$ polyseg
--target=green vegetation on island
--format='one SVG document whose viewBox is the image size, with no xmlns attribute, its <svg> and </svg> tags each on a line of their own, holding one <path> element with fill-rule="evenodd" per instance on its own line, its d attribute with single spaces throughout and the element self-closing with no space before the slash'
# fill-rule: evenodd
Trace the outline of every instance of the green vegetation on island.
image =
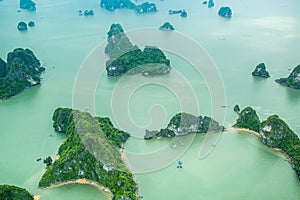
<svg viewBox="0 0 300 200">
<path fill-rule="evenodd" d="M 41 79 L 40 78 L 41 73 L 46 69 L 40 65 L 39 60 L 35 56 L 31 50 L 27 49 L 17 48 L 12 52 L 8 53 L 7 60 L 6 64 L 0 57 L 0 99 L 4 100 L 16 95 L 25 89 L 25 88 L 40 84 Z"/>
<path fill-rule="evenodd" d="M 283 78 L 277 79 L 275 81 L 280 84 L 284 86 L 296 89 L 300 89 L 300 64 L 297 66 L 296 66 L 287 78 Z"/>
<path fill-rule="evenodd" d="M 242 110 L 242 111 L 238 113 L 239 117 L 236 122 L 236 123 L 233 127 L 239 128 L 243 128 L 248 129 L 257 132 L 261 131 L 260 130 L 260 121 L 258 116 L 257 115 L 255 110 L 250 107 L 246 107 L 246 108 Z M 237 109 L 238 111 L 239 109 L 239 108 L 235 107 L 236 108 L 235 113 Z"/>
<path fill-rule="evenodd" d="M 157 8 L 155 4 L 153 3 L 145 2 L 141 4 L 137 5 L 132 2 L 129 0 L 101 0 L 100 2 L 100 6 L 106 9 L 106 10 L 113 11 L 116 9 L 125 8 L 133 10 L 135 10 L 135 12 L 139 14 L 144 13 L 146 13 L 157 12 Z"/>
<path fill-rule="evenodd" d="M 258 133 L 261 139 L 262 143 L 269 147 L 277 149 L 284 153 L 289 159 L 289 161 L 296 172 L 300 180 L 300 140 L 298 136 L 293 132 L 285 122 L 276 115 L 271 116 L 261 123 L 260 122 L 256 113 L 252 108 L 248 107 L 240 112 L 237 122 L 233 127 L 244 128 L 254 131 Z"/>
<path fill-rule="evenodd" d="M 3 200 L 33 200 L 34 198 L 27 190 L 16 186 L 8 185 L 0 185 L 0 199 Z"/>
<path fill-rule="evenodd" d="M 126 199 L 131 200 L 138 199 L 137 192 L 137 186 L 133 176 L 127 168 L 121 157 L 119 150 L 121 145 L 128 139 L 129 134 L 115 128 L 113 126 L 108 118 L 93 117 L 88 113 L 78 111 L 66 108 L 58 108 L 54 113 L 53 118 L 54 122 L 53 125 L 56 130 L 66 134 L 68 139 L 60 146 L 58 152 L 59 158 L 51 165 L 47 167 L 47 169 L 39 183 L 39 187 L 45 188 L 57 184 L 80 179 L 85 179 L 102 185 L 105 187 L 109 188 L 113 195 L 113 199 Z"/>
<path fill-rule="evenodd" d="M 35 5 L 36 7 L 36 4 L 31 0 L 20 0 L 20 8 L 29 10 L 30 11 L 35 11 L 36 9 Z"/>
<path fill-rule="evenodd" d="M 132 44 L 129 40 L 120 24 L 112 24 L 107 34 L 108 36 L 108 43 L 105 49 L 105 53 L 110 57 L 109 61 L 107 61 L 106 66 L 107 74 L 110 76 L 120 76 L 125 74 L 129 74 L 131 75 L 140 73 L 146 76 L 162 75 L 170 72 L 171 68 L 169 59 L 167 59 L 165 55 L 159 48 L 151 46 L 146 46 L 143 51 L 136 46 Z"/>
<path fill-rule="evenodd" d="M 218 122 L 209 117 L 205 116 L 204 117 L 200 116 L 195 116 L 191 114 L 187 113 L 179 113 L 174 116 L 173 116 L 168 125 L 167 128 L 162 129 L 159 131 L 150 131 L 146 130 L 146 134 L 143 139 L 151 139 L 159 137 L 171 137 L 184 135 L 192 133 L 213 133 L 220 132 L 224 131 L 225 128 L 218 123 Z"/>
</svg>

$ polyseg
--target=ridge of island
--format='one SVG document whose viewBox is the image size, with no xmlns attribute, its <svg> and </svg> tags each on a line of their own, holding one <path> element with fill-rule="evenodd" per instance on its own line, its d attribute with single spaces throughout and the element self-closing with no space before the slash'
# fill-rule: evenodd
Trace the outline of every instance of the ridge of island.
<svg viewBox="0 0 300 200">
<path fill-rule="evenodd" d="M 0 99 L 5 100 L 9 98 L 18 94 L 26 88 L 34 86 L 40 84 L 41 80 L 40 76 L 45 69 L 45 68 L 41 66 L 40 62 L 35 56 L 31 50 L 27 49 L 18 48 L 13 50 L 13 52 L 8 53 L 7 58 L 7 62 L 6 62 L 0 58 Z"/>
<path fill-rule="evenodd" d="M 109 60 L 106 63 L 106 69 L 108 76 L 121 76 L 125 74 L 132 75 L 141 73 L 145 76 L 150 76 L 163 75 L 169 73 L 171 69 L 170 60 L 166 58 L 165 54 L 158 47 L 152 46 L 146 46 L 143 51 L 137 46 L 132 44 L 124 32 L 123 27 L 119 24 L 112 24 L 107 34 L 108 38 L 107 39 L 108 43 L 105 49 L 105 53 L 109 56 Z"/>
<path fill-rule="evenodd" d="M 240 112 L 238 110 L 237 112 L 239 116 L 234 127 L 238 129 L 245 130 L 250 130 L 258 136 L 260 137 L 262 143 L 267 146 L 273 149 L 282 153 L 286 156 L 292 167 L 295 171 L 300 180 L 300 140 L 298 136 L 290 129 L 286 122 L 280 119 L 278 115 L 272 115 L 268 117 L 265 121 L 260 122 L 259 118 L 255 110 L 250 107 L 247 107 Z"/>
<path fill-rule="evenodd" d="M 55 110 L 53 117 L 53 126 L 56 131 L 66 134 L 67 138 L 59 148 L 58 153 L 59 157 L 46 170 L 39 183 L 39 187 L 44 188 L 72 183 L 87 183 L 99 187 L 103 186 L 109 190 L 113 196 L 112 200 L 124 200 L 122 199 L 134 200 L 138 199 L 138 187 L 133 175 L 126 166 L 122 153 L 123 145 L 130 136 L 128 133 L 114 128 L 109 118 L 93 117 L 88 113 L 66 108 L 59 108 Z"/>
</svg>

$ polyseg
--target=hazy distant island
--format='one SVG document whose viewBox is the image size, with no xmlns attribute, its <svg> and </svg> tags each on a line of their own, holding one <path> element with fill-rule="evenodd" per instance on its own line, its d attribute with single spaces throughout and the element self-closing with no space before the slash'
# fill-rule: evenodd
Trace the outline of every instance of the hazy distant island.
<svg viewBox="0 0 300 200">
<path fill-rule="evenodd" d="M 29 0 L 20 0 L 20 8 L 29 10 L 30 11 L 35 11 L 36 9 L 35 5 L 36 7 L 36 5 L 33 1 Z"/>
<path fill-rule="evenodd" d="M 41 78 L 40 79 L 41 74 L 46 68 L 42 67 L 39 61 L 35 56 L 31 50 L 27 49 L 17 48 L 12 52 L 8 53 L 7 58 L 7 63 L 0 58 L 0 99 L 4 100 L 16 95 L 22 91 L 26 88 L 36 85 L 40 84 Z"/>
<path fill-rule="evenodd" d="M 277 79 L 275 81 L 280 84 L 284 86 L 285 86 L 296 89 L 300 89 L 300 64 L 297 66 L 296 66 L 287 78 L 283 78 Z"/>
<path fill-rule="evenodd" d="M 169 15 L 180 14 L 181 17 L 187 17 L 187 13 L 184 9 L 182 10 L 169 10 Z"/>
<path fill-rule="evenodd" d="M 285 154 L 291 164 L 291 165 L 296 172 L 299 179 L 300 179 L 300 140 L 298 136 L 293 132 L 285 122 L 276 115 L 273 115 L 269 117 L 264 121 L 260 123 L 259 117 L 257 115 L 255 110 L 250 107 L 247 107 L 240 112 L 237 112 L 239 116 L 234 127 L 237 128 L 245 129 L 254 131 L 256 135 L 260 137 L 263 144 Z"/>
<path fill-rule="evenodd" d="M 0 199 L 3 200 L 34 200 L 33 194 L 32 196 L 27 190 L 16 186 L 8 185 L 0 185 Z"/>
<path fill-rule="evenodd" d="M 176 29 L 168 22 L 165 22 L 162 26 L 161 25 L 159 29 L 162 30 L 164 30 L 171 31 Z"/>
<path fill-rule="evenodd" d="M 266 69 L 266 67 L 264 63 L 260 63 L 260 64 L 256 66 L 255 70 L 252 72 L 252 76 L 255 76 L 263 78 L 268 78 L 270 77 L 269 73 Z"/>
<path fill-rule="evenodd" d="M 49 166 L 39 182 L 39 187 L 45 188 L 47 187 L 72 183 L 90 184 L 96 186 L 103 186 L 111 192 L 114 200 L 134 200 L 138 199 L 138 189 L 132 173 L 127 168 L 123 160 L 122 146 L 130 136 L 128 133 L 114 128 L 109 118 L 93 117 L 88 113 L 66 108 L 59 108 L 55 110 L 53 117 L 53 126 L 56 131 L 66 134 L 67 138 L 63 144 L 59 148 L 58 153 L 59 157 L 53 164 Z"/>
<path fill-rule="evenodd" d="M 145 76 L 149 76 L 162 75 L 169 73 L 171 69 L 170 60 L 166 58 L 165 54 L 158 48 L 153 46 L 146 46 L 143 51 L 138 47 L 130 42 L 123 29 L 120 24 L 112 24 L 108 33 L 108 40 L 107 38 L 108 43 L 105 49 L 105 53 L 110 57 L 106 64 L 106 68 L 108 76 L 120 76 L 124 74 L 132 75 L 141 73 Z"/>
<path fill-rule="evenodd" d="M 133 10 L 135 10 L 135 12 L 139 14 L 146 13 L 157 12 L 157 8 L 155 4 L 153 3 L 145 2 L 141 4 L 137 5 L 135 4 L 129 0 L 101 0 L 100 2 L 100 6 L 106 9 L 106 10 L 113 11 L 116 9 L 125 8 Z"/>
<path fill-rule="evenodd" d="M 230 7 L 221 7 L 218 12 L 218 15 L 225 18 L 229 18 L 228 19 L 232 17 L 232 11 Z"/>
<path fill-rule="evenodd" d="M 195 116 L 191 114 L 187 113 L 179 113 L 172 117 L 167 127 L 158 131 L 152 131 L 146 130 L 146 134 L 143 139 L 151 139 L 163 137 L 169 137 L 167 138 L 178 136 L 186 135 L 192 133 L 213 133 L 220 132 L 224 131 L 225 128 L 222 126 L 216 121 L 209 117 L 205 116 L 204 117 L 200 116 Z"/>
</svg>

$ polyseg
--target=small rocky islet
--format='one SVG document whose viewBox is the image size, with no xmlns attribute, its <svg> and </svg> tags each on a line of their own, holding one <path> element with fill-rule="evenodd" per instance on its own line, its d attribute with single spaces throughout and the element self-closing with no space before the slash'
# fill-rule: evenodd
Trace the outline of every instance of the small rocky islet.
<svg viewBox="0 0 300 200">
<path fill-rule="evenodd" d="M 230 19 L 232 16 L 232 11 L 230 7 L 226 6 L 227 7 L 221 7 L 218 12 L 218 15 L 224 18 Z"/>
<path fill-rule="evenodd" d="M 168 22 L 166 22 L 158 28 L 161 30 L 171 31 L 176 29 L 172 26 L 174 25 L 172 25 Z"/>
<path fill-rule="evenodd" d="M 261 122 L 255 110 L 251 107 L 247 107 L 238 113 L 238 118 L 235 125 L 233 127 L 237 128 L 241 128 L 251 130 L 257 133 L 260 137 L 263 144 L 269 147 L 280 151 L 286 155 L 292 167 L 295 171 L 300 180 L 300 139 L 278 115 L 273 115 L 269 116 L 266 120 Z"/>
<path fill-rule="evenodd" d="M 34 86 L 40 84 L 41 80 L 40 76 L 45 70 L 45 68 L 41 66 L 40 61 L 37 59 L 32 51 L 28 49 L 18 48 L 7 54 L 7 62 L 6 62 L 0 58 L 0 99 L 3 100 L 7 99 L 18 94 L 26 88 Z"/>
<path fill-rule="evenodd" d="M 254 76 L 264 78 L 268 78 L 270 77 L 269 73 L 266 69 L 266 67 L 264 63 L 262 63 L 258 64 L 255 68 L 256 69 L 252 72 L 252 76 Z"/>
<path fill-rule="evenodd" d="M 129 75 L 140 74 L 146 76 L 150 76 L 163 75 L 169 73 L 171 69 L 170 60 L 166 58 L 165 54 L 158 47 L 152 46 L 146 46 L 143 51 L 137 46 L 132 44 L 124 32 L 123 27 L 119 24 L 112 24 L 107 34 L 108 38 L 107 39 L 108 43 L 105 49 L 105 53 L 110 57 L 106 64 L 106 69 L 108 76 L 121 76 L 125 74 Z"/>
<path fill-rule="evenodd" d="M 145 2 L 141 4 L 137 5 L 132 2 L 129 0 L 101 0 L 100 3 L 100 7 L 104 8 L 109 11 L 113 11 L 117 9 L 126 8 L 131 10 L 135 10 L 135 13 L 139 14 L 148 13 L 152 13 L 157 12 L 157 8 L 155 4 L 153 3 Z"/>
<path fill-rule="evenodd" d="M 35 3 L 31 0 L 20 0 L 20 7 L 21 9 L 25 9 L 31 11 L 36 11 L 36 3 Z"/>
<path fill-rule="evenodd" d="M 143 138 L 147 140 L 156 138 L 165 137 L 169 138 L 177 136 L 181 136 L 194 133 L 200 133 L 204 134 L 209 133 L 217 133 L 222 132 L 226 129 L 216 121 L 209 117 L 205 116 L 195 116 L 191 114 L 187 113 L 179 113 L 172 117 L 167 127 L 158 131 L 152 131 L 146 130 L 146 134 Z"/>
<path fill-rule="evenodd" d="M 281 78 L 274 80 L 278 83 L 284 86 L 289 87 L 295 89 L 300 89 L 300 64 L 296 66 L 287 78 Z"/>
<path fill-rule="evenodd" d="M 169 10 L 169 15 L 173 15 L 178 14 L 182 17 L 185 17 L 183 18 L 187 17 L 187 13 L 185 9 L 181 9 L 183 10 Z"/>
</svg>

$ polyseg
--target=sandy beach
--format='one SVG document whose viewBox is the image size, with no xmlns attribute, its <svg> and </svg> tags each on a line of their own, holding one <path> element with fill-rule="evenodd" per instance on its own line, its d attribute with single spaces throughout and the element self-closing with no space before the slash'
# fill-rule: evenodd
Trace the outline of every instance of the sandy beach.
<svg viewBox="0 0 300 200">
<path fill-rule="evenodd" d="M 261 134 L 260 134 L 257 132 L 247 129 L 243 128 L 238 128 L 232 127 L 227 129 L 228 130 L 232 130 L 245 132 L 249 134 L 254 134 L 260 138 L 262 137 Z M 274 151 L 275 151 L 284 156 L 289 163 L 290 163 L 293 168 L 294 168 L 294 165 L 290 157 L 284 152 L 280 149 L 279 148 L 275 148 L 269 147 L 265 145 L 267 147 L 273 150 Z"/>
<path fill-rule="evenodd" d="M 109 196 L 111 199 L 113 196 L 113 195 L 109 189 L 110 188 L 105 187 L 102 185 L 94 181 L 93 181 L 86 179 L 78 179 L 76 180 L 72 180 L 59 183 L 51 185 L 51 186 L 47 188 L 47 189 L 59 187 L 70 184 L 77 184 L 90 185 L 95 187 L 101 191 L 105 192 L 107 196 Z M 35 196 L 37 199 L 37 200 L 41 197 L 39 195 L 35 195 Z"/>
</svg>

